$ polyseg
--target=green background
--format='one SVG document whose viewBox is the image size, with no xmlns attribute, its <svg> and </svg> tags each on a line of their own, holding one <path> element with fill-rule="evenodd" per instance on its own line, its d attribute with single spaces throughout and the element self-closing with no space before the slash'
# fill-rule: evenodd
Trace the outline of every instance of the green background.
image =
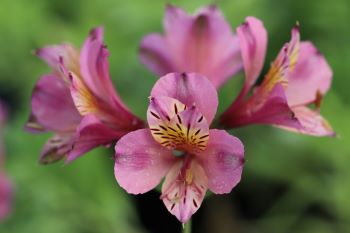
<svg viewBox="0 0 350 233">
<path fill-rule="evenodd" d="M 165 1 L 129 1 L 107 0 L 100 1 L 26 0 L 0 0 L 0 97 L 8 106 L 10 113 L 5 131 L 5 140 L 7 155 L 5 167 L 15 186 L 15 197 L 12 215 L 0 224 L 0 233 L 34 233 L 119 232 L 126 233 L 146 232 L 137 218 L 133 200 L 116 184 L 113 173 L 113 149 L 99 148 L 68 165 L 60 163 L 43 167 L 37 163 L 39 152 L 49 135 L 31 135 L 23 131 L 23 126 L 28 116 L 31 92 L 37 79 L 50 70 L 44 63 L 31 54 L 31 50 L 47 45 L 69 41 L 79 47 L 92 27 L 103 25 L 105 29 L 105 41 L 110 52 L 110 72 L 116 87 L 122 98 L 136 114 L 144 119 L 150 90 L 156 79 L 138 60 L 138 45 L 143 36 L 151 32 L 161 32 Z M 247 161 L 241 182 L 231 196 L 217 196 L 208 198 L 202 224 L 210 232 L 322 233 L 341 232 L 350 232 L 350 155 L 349 136 L 350 64 L 350 4 L 348 0 L 327 1 L 323 0 L 313 1 L 233 0 L 216 2 L 234 29 L 250 14 L 263 20 L 269 34 L 269 44 L 265 71 L 283 44 L 290 39 L 290 29 L 299 21 L 301 25 L 302 40 L 312 40 L 327 59 L 334 72 L 333 87 L 324 98 L 322 113 L 330 122 L 338 134 L 338 138 L 320 138 L 298 135 L 267 126 L 252 126 L 231 131 L 245 143 Z M 232 101 L 244 77 L 240 75 L 226 86 L 220 94 L 220 112 Z M 244 208 L 262 211 L 254 216 L 241 213 L 240 201 L 235 201 L 231 209 L 224 204 L 232 199 L 239 200 L 235 193 L 246 194 Z M 170 1 L 191 12 L 211 1 L 184 1 Z"/>
</svg>

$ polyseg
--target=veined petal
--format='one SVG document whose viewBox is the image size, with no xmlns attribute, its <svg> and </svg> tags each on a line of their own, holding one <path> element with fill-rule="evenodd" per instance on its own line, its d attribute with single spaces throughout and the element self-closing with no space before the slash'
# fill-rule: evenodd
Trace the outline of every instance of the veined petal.
<svg viewBox="0 0 350 233">
<path fill-rule="evenodd" d="M 103 33 L 103 28 L 95 28 L 90 33 L 89 37 L 85 42 L 80 56 L 81 74 L 72 72 L 68 70 L 67 74 L 71 83 L 70 87 L 73 99 L 76 106 L 81 115 L 95 114 L 100 120 L 110 127 L 118 131 L 127 129 L 132 130 L 139 128 L 143 125 L 142 121 L 135 116 L 128 110 L 115 91 L 109 75 L 109 67 L 107 59 L 108 55 L 108 52 L 102 41 Z"/>
<path fill-rule="evenodd" d="M 31 102 L 32 112 L 29 120 L 26 124 L 26 128 L 31 131 L 43 130 L 47 129 L 48 130 L 58 131 L 62 132 L 74 130 L 77 125 L 80 121 L 81 117 L 75 107 L 70 94 L 69 89 L 61 78 L 58 77 L 54 74 L 50 74 L 42 77 L 37 83 L 34 89 Z"/>
<path fill-rule="evenodd" d="M 280 125 L 275 125 L 278 127 L 291 131 L 314 136 L 334 136 L 336 135 L 331 126 L 326 119 L 322 117 L 318 111 L 316 110 L 308 109 L 310 108 L 303 106 L 299 106 L 301 107 L 293 107 L 292 109 L 295 115 L 295 116 L 301 124 L 303 128 L 297 128 L 289 127 L 287 124 L 286 126 Z"/>
<path fill-rule="evenodd" d="M 217 110 L 218 103 L 218 99 L 217 92 L 215 88 L 205 77 L 200 74 L 192 73 L 171 73 L 159 79 L 154 86 L 151 92 L 151 96 L 156 97 L 163 96 L 167 96 L 178 100 L 187 106 L 195 105 L 197 109 L 201 112 L 210 124 L 214 118 Z"/>
<path fill-rule="evenodd" d="M 52 67 L 54 70 L 59 71 L 60 64 L 63 63 L 66 68 L 74 72 L 79 72 L 79 54 L 78 50 L 71 45 L 69 44 L 62 44 L 60 45 L 54 45 L 42 48 L 35 51 L 35 54 L 45 61 L 48 65 Z"/>
<path fill-rule="evenodd" d="M 62 159 L 67 155 L 70 150 L 72 150 L 74 141 L 74 135 L 73 131 L 68 133 L 58 133 L 48 140 L 41 152 L 40 158 L 39 161 L 40 164 L 48 164 L 53 163 Z"/>
<path fill-rule="evenodd" d="M 286 90 L 287 99 L 290 106 L 294 106 L 303 105 L 315 102 L 317 102 L 321 96 L 325 95 L 330 87 L 332 78 L 332 71 L 327 62 L 325 58 L 322 56 L 311 42 L 302 42 L 300 49 L 300 54 L 295 67 L 294 71 L 290 74 L 288 87 Z"/>
<path fill-rule="evenodd" d="M 237 138 L 230 135 L 223 130 L 210 130 L 210 138 L 206 149 L 195 158 L 202 162 L 205 172 L 208 178 L 208 188 L 213 192 L 217 194 L 229 193 L 240 181 L 243 168 L 244 160 L 244 147 L 241 141 Z"/>
<path fill-rule="evenodd" d="M 155 140 L 164 146 L 170 149 L 175 149 L 195 153 L 205 149 L 209 136 L 209 126 L 204 116 L 197 110 L 195 106 L 187 107 L 175 99 L 167 97 L 162 97 L 158 98 L 151 98 L 151 102 L 148 110 L 147 117 L 150 129 Z"/>
<path fill-rule="evenodd" d="M 284 45 L 282 49 L 278 55 L 276 59 L 272 64 L 270 69 L 264 79 L 260 89 L 263 93 L 267 94 L 275 87 L 276 83 L 280 83 L 286 90 L 288 83 L 288 79 L 291 72 L 293 71 L 299 55 L 300 45 L 300 40 L 299 27 L 295 26 L 292 30 L 290 42 Z"/>
<path fill-rule="evenodd" d="M 208 181 L 207 177 L 201 165 L 194 159 L 184 159 L 186 160 L 181 160 L 174 164 L 171 169 L 166 176 L 165 180 L 162 186 L 162 193 L 161 198 L 169 212 L 176 216 L 179 221 L 186 223 L 191 217 L 199 208 L 204 198 L 207 189 Z"/>
<path fill-rule="evenodd" d="M 91 90 L 93 94 L 99 97 L 99 98 L 112 105 L 112 106 L 116 104 L 123 105 L 113 86 L 112 82 L 109 75 L 109 68 L 108 59 L 109 53 L 106 47 L 103 43 L 103 27 L 99 27 L 91 30 L 89 36 L 85 42 L 81 50 L 80 59 L 80 67 L 82 78 L 87 86 L 89 90 Z"/>
<path fill-rule="evenodd" d="M 130 133 L 121 138 L 117 143 L 115 147 L 115 177 L 121 187 L 125 189 L 128 193 L 137 194 L 144 193 L 151 190 L 157 186 L 173 164 L 175 163 L 175 158 L 168 149 L 162 146 L 154 140 L 149 130 L 150 129 L 141 129 Z"/>
<path fill-rule="evenodd" d="M 168 73 L 173 72 L 176 70 L 172 61 L 167 42 L 165 40 L 161 35 L 157 34 L 151 34 L 144 37 L 141 43 L 140 47 L 139 56 L 142 63 L 146 66 L 153 72 L 160 76 L 162 76 Z"/>
<path fill-rule="evenodd" d="M 254 17 L 247 17 L 245 22 L 237 28 L 237 34 L 239 38 L 239 42 L 241 49 L 241 54 L 244 66 L 245 74 L 246 78 L 244 88 L 244 95 L 248 92 L 250 88 L 254 85 L 263 67 L 266 53 L 267 43 L 267 33 L 265 28 L 262 22 L 258 19 Z"/>
</svg>

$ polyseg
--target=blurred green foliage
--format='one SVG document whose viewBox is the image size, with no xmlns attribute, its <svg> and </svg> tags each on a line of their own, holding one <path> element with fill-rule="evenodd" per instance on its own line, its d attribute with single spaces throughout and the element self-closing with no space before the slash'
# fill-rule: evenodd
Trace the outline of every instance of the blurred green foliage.
<svg viewBox="0 0 350 233">
<path fill-rule="evenodd" d="M 0 224 L 0 232 L 8 233 L 31 232 L 59 233 L 92 232 L 144 232 L 138 222 L 130 197 L 118 187 L 113 174 L 113 151 L 102 148 L 96 150 L 68 165 L 58 164 L 40 167 L 37 162 L 39 152 L 48 135 L 33 136 L 23 131 L 23 125 L 30 111 L 29 107 L 31 91 L 40 75 L 48 73 L 50 68 L 31 54 L 32 50 L 46 45 L 69 41 L 80 47 L 91 28 L 100 25 L 105 26 L 105 40 L 110 52 L 110 70 L 117 89 L 123 99 L 137 115 L 144 118 L 150 90 L 156 79 L 138 60 L 138 45 L 142 37 L 149 32 L 161 32 L 165 1 L 128 1 L 106 0 L 101 1 L 23 0 L 0 0 L 0 98 L 6 101 L 10 110 L 6 134 L 7 159 L 6 168 L 16 187 L 16 194 L 13 213 L 6 221 Z M 350 232 L 350 168 L 350 125 L 347 121 L 350 115 L 349 69 L 350 61 L 350 4 L 348 0 L 328 1 L 324 0 L 312 1 L 292 0 L 284 1 L 262 0 L 214 1 L 221 9 L 234 29 L 250 14 L 262 18 L 269 33 L 269 44 L 266 69 L 284 43 L 289 39 L 291 26 L 300 21 L 302 40 L 312 40 L 327 59 L 334 71 L 333 87 L 324 100 L 322 112 L 330 121 L 338 134 L 338 138 L 316 138 L 294 134 L 266 126 L 253 126 L 232 131 L 245 143 L 247 161 L 242 181 L 236 189 L 253 192 L 255 183 L 281 183 L 288 187 L 259 218 L 248 220 L 235 213 L 238 219 L 232 219 L 239 227 L 233 230 L 216 232 L 254 232 L 281 233 L 285 232 L 312 233 Z M 234 98 L 243 75 L 229 83 L 220 94 L 220 110 L 224 109 Z M 183 1 L 170 1 L 191 11 L 212 1 Z M 327 214 L 311 214 L 307 211 L 315 205 Z M 256 194 L 257 203 L 264 202 L 263 195 Z"/>
</svg>

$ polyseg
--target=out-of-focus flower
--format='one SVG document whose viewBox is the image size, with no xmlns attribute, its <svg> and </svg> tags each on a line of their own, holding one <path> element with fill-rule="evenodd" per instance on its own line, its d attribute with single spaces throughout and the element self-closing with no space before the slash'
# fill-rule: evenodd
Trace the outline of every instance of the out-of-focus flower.
<svg viewBox="0 0 350 233">
<path fill-rule="evenodd" d="M 243 145 L 239 139 L 230 135 L 223 130 L 208 129 L 217 111 L 218 99 L 215 88 L 205 76 L 193 73 L 171 73 L 159 79 L 152 90 L 147 115 L 149 129 L 141 129 L 130 133 L 121 138 L 116 145 L 115 175 L 118 182 L 127 192 L 134 194 L 144 193 L 156 187 L 165 175 L 165 180 L 163 184 L 161 198 L 169 211 L 184 223 L 199 209 L 208 188 L 215 194 L 229 193 L 237 184 L 240 180 L 244 161 L 244 150 Z"/>
<path fill-rule="evenodd" d="M 320 54 L 311 42 L 300 42 L 299 27 L 298 25 L 292 29 L 292 36 L 290 42 L 285 44 L 272 64 L 270 69 L 259 86 L 253 87 L 262 69 L 267 43 L 267 37 L 265 29 L 262 23 L 257 19 L 252 17 L 248 17 L 245 23 L 237 29 L 238 34 L 241 46 L 241 51 L 246 77 L 244 86 L 240 94 L 221 118 L 221 123 L 229 127 L 237 127 L 252 124 L 272 124 L 278 127 L 305 134 L 320 136 L 331 136 L 335 134 L 329 123 L 320 115 L 319 111 L 320 103 L 324 94 L 327 92 L 330 86 L 332 77 L 332 72 L 324 57 Z M 310 104 L 316 104 L 315 110 L 309 107 Z"/>
<path fill-rule="evenodd" d="M 68 44 L 50 46 L 37 50 L 36 54 L 50 65 L 54 71 L 50 74 L 45 75 L 39 80 L 34 89 L 31 102 L 32 112 L 26 128 L 31 132 L 51 131 L 55 133 L 46 144 L 41 154 L 40 162 L 45 164 L 59 160 L 66 156 L 66 162 L 71 161 L 86 152 L 100 145 L 108 145 L 114 142 L 127 133 L 143 126 L 142 121 L 132 114 L 123 103 L 113 87 L 109 74 L 108 52 L 103 42 L 103 28 L 96 28 L 91 31 L 80 52 L 72 46 Z"/>
<path fill-rule="evenodd" d="M 165 35 L 155 34 L 148 35 L 142 40 L 140 48 L 140 59 L 149 69 L 160 76 L 164 75 L 171 72 L 195 72 L 200 73 L 209 78 L 217 89 L 229 78 L 238 72 L 242 67 L 238 38 L 232 31 L 230 26 L 224 18 L 219 10 L 214 6 L 210 6 L 200 9 L 194 16 L 188 15 L 184 10 L 168 4 L 165 14 L 164 23 Z"/>
<path fill-rule="evenodd" d="M 6 112 L 4 107 L 0 101 L 0 221 L 7 217 L 11 210 L 12 198 L 13 194 L 12 189 L 13 191 L 12 185 L 10 181 L 6 175 L 4 169 L 4 162 L 5 158 L 3 145 L 2 138 L 4 123 L 6 116 Z"/>
</svg>

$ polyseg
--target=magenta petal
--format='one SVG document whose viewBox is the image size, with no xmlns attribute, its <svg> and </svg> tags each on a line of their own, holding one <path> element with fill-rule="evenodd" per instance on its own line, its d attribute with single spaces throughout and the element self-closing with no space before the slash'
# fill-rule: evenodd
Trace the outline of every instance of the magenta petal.
<svg viewBox="0 0 350 233">
<path fill-rule="evenodd" d="M 43 149 L 42 149 L 39 161 L 40 164 L 50 164 L 58 161 L 64 158 L 68 153 L 68 152 L 72 150 L 74 141 L 74 134 L 75 133 L 72 132 L 68 133 L 58 133 L 56 134 L 51 138 L 47 141 Z"/>
<path fill-rule="evenodd" d="M 208 188 L 213 192 L 217 194 L 229 193 L 240 181 L 243 168 L 244 158 L 244 147 L 241 141 L 237 138 L 232 136 L 223 130 L 210 130 L 210 136 L 208 144 L 206 150 L 197 156 L 198 160 L 202 161 L 203 166 L 208 178 Z"/>
<path fill-rule="evenodd" d="M 156 187 L 160 182 L 175 161 L 170 150 L 163 147 L 153 139 L 149 129 L 141 129 L 130 133 L 121 138 L 117 143 L 115 147 L 116 156 L 115 159 L 115 177 L 121 187 L 125 189 L 128 193 L 137 194 L 144 193 Z"/>
<path fill-rule="evenodd" d="M 297 129 L 301 129 L 302 127 L 300 123 L 289 106 L 287 102 L 284 90 L 281 84 L 277 83 L 273 88 L 271 92 L 266 96 L 260 96 L 256 94 L 243 106 L 240 108 L 234 109 L 234 112 L 226 112 L 223 116 L 221 120 L 224 125 L 231 127 L 238 127 L 251 124 L 264 124 L 287 125 Z M 259 90 L 256 90 L 256 93 L 259 93 Z"/>
<path fill-rule="evenodd" d="M 166 11 L 165 20 L 165 29 L 166 33 L 165 37 L 175 70 L 172 71 L 183 72 L 196 72 L 205 75 L 217 88 L 225 82 L 229 77 L 237 72 L 241 67 L 240 55 L 238 39 L 232 32 L 230 26 L 216 7 L 210 6 L 202 9 L 193 16 L 189 15 L 181 9 L 173 6 L 168 6 Z"/>
<path fill-rule="evenodd" d="M 109 55 L 109 53 L 106 47 L 103 42 L 103 29 L 101 26 L 90 31 L 90 33 L 81 50 L 80 59 L 80 69 L 82 78 L 88 87 L 93 93 L 101 99 L 108 103 L 112 106 L 116 104 L 125 107 L 122 103 L 114 88 L 114 87 L 109 75 L 109 64 L 107 59 Z"/>
<path fill-rule="evenodd" d="M 66 162 L 68 163 L 74 160 L 83 154 L 98 146 L 105 145 L 109 145 L 117 140 L 128 132 L 124 130 L 119 131 L 111 129 L 100 121 L 96 116 L 92 115 L 86 115 L 82 120 L 77 130 L 74 140 L 74 144 L 72 149 L 69 153 L 67 157 Z"/>
<path fill-rule="evenodd" d="M 7 217 L 11 210 L 11 206 L 13 194 L 13 188 L 11 183 L 5 174 L 1 171 L 0 172 L 0 221 Z"/>
<path fill-rule="evenodd" d="M 69 131 L 74 130 L 77 125 L 80 121 L 81 117 L 75 107 L 73 103 L 71 95 L 69 90 L 62 79 L 53 74 L 49 74 L 42 77 L 37 83 L 33 92 L 32 97 L 31 104 L 32 110 L 30 122 L 28 122 L 26 126 L 29 130 L 31 128 L 36 129 L 41 126 L 46 129 L 50 130 L 59 131 Z"/>
<path fill-rule="evenodd" d="M 55 45 L 46 47 L 36 50 L 36 55 L 40 57 L 42 59 L 50 66 L 54 69 L 57 70 L 59 69 L 59 65 L 63 62 L 64 65 L 71 70 L 77 71 L 75 70 L 79 67 L 78 60 L 78 51 L 72 46 L 68 44 L 62 44 L 60 45 Z"/>
<path fill-rule="evenodd" d="M 313 110 L 308 108 L 308 107 L 301 106 L 299 107 L 293 107 L 292 109 L 295 115 L 295 116 L 301 124 L 303 128 L 297 128 L 289 127 L 288 125 L 284 126 L 278 126 L 278 127 L 291 131 L 309 135 L 316 136 L 334 136 L 336 135 L 331 126 L 326 119 L 323 118 L 317 110 Z"/>
<path fill-rule="evenodd" d="M 150 70 L 160 76 L 162 76 L 168 73 L 172 72 L 176 69 L 173 64 L 169 53 L 169 49 L 165 40 L 161 35 L 157 34 L 150 34 L 143 38 L 140 47 L 140 52 L 139 54 L 141 62 L 145 64 Z"/>
<path fill-rule="evenodd" d="M 162 194 L 161 198 L 169 212 L 176 216 L 179 221 L 186 223 L 191 217 L 199 208 L 205 196 L 207 188 L 208 182 L 207 177 L 201 165 L 197 161 L 193 159 L 194 160 L 186 161 L 191 164 L 186 165 L 184 161 L 179 161 L 173 165 L 171 169 L 166 176 L 165 180 L 162 186 Z"/>
<path fill-rule="evenodd" d="M 214 118 L 217 110 L 218 102 L 218 98 L 217 93 L 215 88 L 205 77 L 200 74 L 192 73 L 172 73 L 162 77 L 162 78 L 157 81 L 153 88 L 151 92 L 151 96 L 156 97 L 163 96 L 167 96 L 178 100 L 184 104 L 188 106 L 195 105 L 199 111 L 204 115 L 208 122 L 210 124 Z"/>
<path fill-rule="evenodd" d="M 300 54 L 296 64 L 294 70 L 289 77 L 289 82 L 288 87 L 286 91 L 288 102 L 290 106 L 294 106 L 312 103 L 312 102 L 317 101 L 318 95 L 325 95 L 329 88 L 330 88 L 332 76 L 332 71 L 324 57 L 321 55 L 311 42 L 302 42 L 300 49 Z"/>
<path fill-rule="evenodd" d="M 239 40 L 246 78 L 244 90 L 248 91 L 254 84 L 260 73 L 263 66 L 266 53 L 267 43 L 267 33 L 262 22 L 258 19 L 254 17 L 247 17 L 245 22 L 237 28 L 237 33 Z"/>
</svg>

